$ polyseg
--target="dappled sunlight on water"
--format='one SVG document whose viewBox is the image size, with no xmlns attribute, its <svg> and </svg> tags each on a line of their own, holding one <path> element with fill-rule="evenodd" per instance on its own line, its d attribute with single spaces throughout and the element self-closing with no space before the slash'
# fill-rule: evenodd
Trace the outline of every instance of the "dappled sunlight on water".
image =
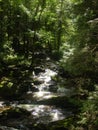
<svg viewBox="0 0 98 130">
<path fill-rule="evenodd" d="M 52 82 L 52 77 L 56 76 L 58 73 L 53 70 L 46 68 L 44 72 L 40 72 L 40 73 L 36 75 L 34 74 L 33 76 L 34 80 L 38 82 L 37 84 L 32 84 L 32 88 L 33 87 L 37 88 L 38 91 L 33 92 L 30 90 L 28 91 L 28 95 L 30 94 L 33 99 L 34 99 L 35 103 L 35 105 L 32 101 L 30 104 L 21 104 L 17 106 L 25 109 L 31 112 L 31 113 L 33 117 L 36 121 L 36 123 L 46 123 L 44 124 L 51 122 L 61 120 L 65 118 L 71 114 L 72 113 L 68 111 L 68 110 L 60 108 L 58 108 L 52 105 L 38 104 L 39 101 L 44 101 L 42 100 L 46 101 L 47 99 L 51 99 L 51 101 L 53 97 L 64 96 L 67 92 L 67 91 L 71 91 L 63 88 L 59 89 L 57 86 L 56 90 L 57 88 L 57 92 L 53 93 L 55 92 L 50 92 L 49 89 L 50 85 L 54 82 Z M 53 85 L 52 87 L 54 87 Z M 66 93 L 65 92 L 66 90 Z"/>
<path fill-rule="evenodd" d="M 30 111 L 33 116 L 33 118 L 37 120 L 37 123 L 47 123 L 55 121 L 64 119 L 66 117 L 70 114 L 72 114 L 70 112 L 63 110 L 59 108 L 53 107 L 55 106 L 43 105 L 34 105 L 20 104 L 21 105 L 17 106 L 25 109 L 29 111 Z"/>
<path fill-rule="evenodd" d="M 37 123 L 42 123 L 46 124 L 50 122 L 61 120 L 72 114 L 71 112 L 65 109 L 56 107 L 56 106 L 53 99 L 55 97 L 57 97 L 56 101 L 60 99 L 58 98 L 69 94 L 70 95 L 71 90 L 60 86 L 62 85 L 54 82 L 57 82 L 51 79 L 54 79 L 52 78 L 58 75 L 58 72 L 54 70 L 52 70 L 48 68 L 46 68 L 45 71 L 37 73 L 37 74 L 33 72 L 33 76 L 32 74 L 33 79 L 31 83 L 31 85 L 28 89 L 27 93 L 24 94 L 21 101 L 18 101 L 10 102 L 10 106 L 15 107 L 17 107 L 25 109 L 31 113 L 31 119 Z M 3 102 L 0 102 L 0 107 L 2 107 Z M 49 90 L 52 89 L 50 88 L 55 89 L 55 91 Z M 52 106 L 51 103 L 49 101 L 51 100 L 52 102 Z M 60 101 L 56 102 L 59 103 L 59 102 Z M 59 82 L 61 82 L 60 80 Z M 33 82 L 34 81 L 36 82 Z"/>
<path fill-rule="evenodd" d="M 66 95 L 63 93 L 54 93 L 47 91 L 40 91 L 38 92 L 34 92 L 33 94 L 33 98 L 37 100 L 38 101 L 40 101 L 44 99 L 49 99 L 54 97 L 58 97 L 59 96 L 60 97 Z"/>
<path fill-rule="evenodd" d="M 37 92 L 33 92 L 33 99 L 34 97 L 37 101 L 40 100 L 47 99 L 55 96 L 55 94 L 53 94 L 53 93 L 49 91 L 49 86 L 51 83 L 51 79 L 52 81 L 51 77 L 54 76 L 58 75 L 56 74 L 58 73 L 52 70 L 47 68 L 46 70 L 45 68 L 45 72 L 38 73 L 40 74 L 38 75 L 34 75 L 34 79 L 36 79 L 38 81 L 42 81 L 42 83 L 38 85 L 34 85 L 32 86 L 38 89 L 38 91 Z"/>
<path fill-rule="evenodd" d="M 36 78 L 41 81 L 43 81 L 43 79 L 46 84 L 47 82 L 51 81 L 51 77 L 57 75 L 57 72 L 55 72 L 49 69 L 45 69 L 45 70 L 44 74 L 43 72 L 36 76 L 35 74 L 34 77 L 35 78 Z"/>
<path fill-rule="evenodd" d="M 0 101 L 0 107 L 3 107 L 4 101 Z"/>
<path fill-rule="evenodd" d="M 39 91 L 40 92 L 35 92 L 33 97 L 37 98 L 39 101 L 41 97 L 41 100 L 47 98 L 47 96 L 50 96 L 51 92 Z"/>
</svg>

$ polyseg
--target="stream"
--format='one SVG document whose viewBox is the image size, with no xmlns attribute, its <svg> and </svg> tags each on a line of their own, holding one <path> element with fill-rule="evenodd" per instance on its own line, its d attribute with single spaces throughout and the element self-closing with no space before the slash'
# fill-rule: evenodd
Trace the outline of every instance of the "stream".
<svg viewBox="0 0 98 130">
<path fill-rule="evenodd" d="M 10 102 L 10 106 L 16 108 L 14 107 L 22 108 L 28 111 L 32 115 L 28 116 L 28 119 L 18 120 L 15 117 L 12 122 L 12 120 L 7 121 L 7 124 L 11 124 L 12 123 L 14 125 L 7 125 L 15 127 L 12 129 L 11 127 L 9 128 L 8 128 L 5 123 L 5 126 L 1 126 L 0 128 L 4 128 L 0 130 L 7 130 L 5 129 L 14 130 L 14 128 L 17 128 L 19 130 L 29 130 L 29 128 L 27 128 L 27 124 L 24 122 L 28 122 L 32 124 L 32 122 L 36 124 L 48 124 L 51 122 L 62 120 L 71 115 L 72 115 L 72 111 L 67 109 L 65 108 L 67 107 L 60 107 L 60 105 L 55 105 L 58 104 L 60 102 L 59 99 L 59 98 L 68 97 L 72 95 L 75 91 L 73 88 L 68 88 L 65 86 L 61 87 L 64 81 L 65 80 L 61 78 L 55 80 L 55 76 L 56 78 L 58 76 L 58 72 L 57 65 L 48 61 L 47 61 L 43 68 L 45 69 L 42 69 L 41 65 L 37 67 L 35 67 L 35 69 L 32 73 L 31 77 L 30 78 L 31 85 L 29 87 L 28 85 L 28 90 L 26 94 L 23 95 L 22 100 L 18 101 L 12 101 Z M 2 100 L 0 103 L 0 108 L 2 108 L 4 107 L 4 103 Z M 56 103 L 53 101 L 51 101 L 56 99 L 57 101 L 57 103 Z M 15 123 L 16 121 L 16 125 Z M 66 105 L 66 102 L 65 103 Z"/>
<path fill-rule="evenodd" d="M 24 108 L 32 113 L 33 117 L 38 121 L 35 123 L 44 123 L 44 124 L 55 121 L 64 119 L 67 116 L 71 114 L 71 112 L 69 112 L 64 109 L 58 108 L 54 106 L 50 105 L 47 105 L 43 104 L 39 105 L 40 101 L 41 101 L 45 100 L 44 101 L 48 99 L 52 99 L 51 98 L 65 95 L 63 91 L 61 89 L 61 93 L 59 89 L 59 92 L 55 92 L 55 93 L 49 91 L 49 86 L 52 85 L 52 79 L 50 78 L 57 75 L 57 73 L 47 68 L 46 70 L 45 68 L 45 72 L 38 73 L 40 74 L 38 76 L 34 75 L 35 80 L 37 77 L 37 81 L 42 82 L 38 85 L 34 85 L 34 84 L 31 85 L 39 90 L 36 92 L 32 92 L 29 88 L 29 92 L 28 90 L 26 97 L 28 97 L 29 101 L 28 99 L 27 104 L 19 104 L 18 107 Z M 32 103 L 36 102 L 35 103 L 35 104 Z M 50 86 L 52 87 L 54 86 Z"/>
</svg>

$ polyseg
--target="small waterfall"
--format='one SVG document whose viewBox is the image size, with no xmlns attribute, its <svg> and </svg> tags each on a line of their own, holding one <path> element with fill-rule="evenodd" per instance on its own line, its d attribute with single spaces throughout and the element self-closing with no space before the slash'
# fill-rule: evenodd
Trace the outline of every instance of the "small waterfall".
<svg viewBox="0 0 98 130">
<path fill-rule="evenodd" d="M 57 107 L 53 99 L 54 97 L 58 99 L 55 100 L 59 100 L 59 96 L 64 96 L 69 92 L 70 94 L 70 89 L 68 89 L 68 91 L 62 87 L 60 85 L 61 81 L 59 81 L 60 83 L 53 83 L 56 82 L 52 80 L 52 77 L 57 75 L 57 72 L 54 71 L 48 68 L 46 68 L 45 71 L 37 73 L 37 75 L 34 71 L 30 80 L 31 81 L 31 85 L 28 88 L 28 89 L 27 93 L 22 96 L 24 96 L 22 100 L 23 101 L 18 101 L 16 104 L 16 100 L 12 105 L 13 107 L 17 107 L 25 109 L 31 113 L 31 117 L 29 120 L 30 122 L 30 119 L 36 122 L 36 124 L 38 123 L 49 124 L 47 123 L 51 122 L 64 119 L 65 118 L 71 114 L 65 107 L 64 109 L 60 107 L 60 108 Z M 57 91 L 50 90 L 52 87 L 57 89 L 55 90 Z M 2 103 L 0 103 L 1 108 L 2 107 Z M 53 85 L 56 84 L 56 86 Z M 59 104 L 58 101 L 57 103 Z"/>
<path fill-rule="evenodd" d="M 34 78 L 36 79 L 37 77 L 37 80 L 43 82 L 40 84 L 35 86 L 38 90 L 38 92 L 35 92 L 33 93 L 34 97 L 35 98 L 39 100 L 45 99 L 46 97 L 46 99 L 51 97 L 52 96 L 54 95 L 49 91 L 49 86 L 51 82 L 51 77 L 57 75 L 57 73 L 49 69 L 46 69 L 44 73 L 40 73 L 40 74 L 36 76 L 35 74 Z"/>
</svg>

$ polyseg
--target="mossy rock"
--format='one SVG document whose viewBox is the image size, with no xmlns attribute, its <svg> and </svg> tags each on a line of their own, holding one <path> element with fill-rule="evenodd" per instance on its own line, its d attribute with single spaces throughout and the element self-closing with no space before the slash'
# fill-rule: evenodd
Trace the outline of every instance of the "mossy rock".
<svg viewBox="0 0 98 130">
<path fill-rule="evenodd" d="M 77 113 L 82 105 L 82 101 L 75 99 L 70 98 L 70 97 L 63 96 L 61 97 L 54 97 L 50 99 L 46 99 L 38 102 L 40 104 L 49 105 L 53 105 L 57 107 L 64 108 L 65 108 L 72 111 L 76 113 L 77 110 Z"/>
<path fill-rule="evenodd" d="M 74 118 L 74 116 L 73 116 L 66 118 L 66 119 L 54 122 L 48 124 L 47 129 L 48 130 L 71 130 L 71 127 L 74 126 L 77 119 Z"/>
<path fill-rule="evenodd" d="M 8 119 L 18 118 L 22 118 L 26 116 L 29 116 L 30 114 L 30 112 L 29 112 L 24 109 L 16 107 L 17 108 L 12 107 L 11 108 L 7 110 L 2 112 L 0 116 L 0 117 L 3 121 L 4 118 L 5 120 Z"/>
</svg>

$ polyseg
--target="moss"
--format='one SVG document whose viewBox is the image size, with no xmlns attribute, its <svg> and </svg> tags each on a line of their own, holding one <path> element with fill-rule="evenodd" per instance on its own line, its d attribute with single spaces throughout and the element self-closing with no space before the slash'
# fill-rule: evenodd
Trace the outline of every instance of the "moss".
<svg viewBox="0 0 98 130">
<path fill-rule="evenodd" d="M 49 124 L 48 125 L 47 130 L 73 130 L 73 129 L 76 124 L 77 120 L 78 119 L 73 116 L 70 117 L 66 118 L 66 119 L 54 122 L 53 122 Z"/>
<path fill-rule="evenodd" d="M 30 112 L 29 112 L 24 109 L 16 107 L 17 108 L 9 107 L 11 108 L 7 109 L 1 113 L 0 117 L 3 121 L 3 118 L 5 121 L 5 119 L 18 118 L 28 116 L 30 115 Z"/>
</svg>

